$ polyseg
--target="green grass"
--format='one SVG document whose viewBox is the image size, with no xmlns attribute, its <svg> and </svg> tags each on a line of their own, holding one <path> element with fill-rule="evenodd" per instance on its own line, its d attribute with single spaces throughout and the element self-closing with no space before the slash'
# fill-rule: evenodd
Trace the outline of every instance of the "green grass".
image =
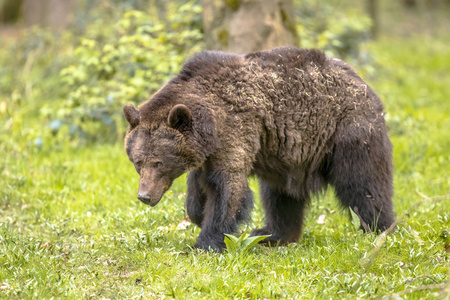
<svg viewBox="0 0 450 300">
<path fill-rule="evenodd" d="M 338 207 L 331 190 L 314 200 L 308 213 L 303 235 L 300 243 L 278 248 L 254 247 L 248 252 L 235 251 L 222 254 L 191 251 L 189 246 L 194 244 L 200 229 L 191 224 L 184 229 L 176 228 L 185 216 L 184 203 L 186 188 L 184 176 L 177 180 L 158 206 L 151 208 L 143 205 L 136 198 L 138 176 L 120 144 L 76 148 L 67 143 L 53 144 L 51 137 L 45 137 L 43 147 L 36 147 L 30 137 L 40 131 L 40 125 L 34 114 L 37 104 L 25 104 L 14 110 L 0 110 L 0 159 L 1 163 L 0 192 L 0 298 L 123 298 L 232 299 L 293 298 L 376 298 L 415 287 L 448 282 L 450 254 L 444 250 L 450 241 L 450 211 L 450 199 L 425 202 L 405 217 L 394 233 L 389 235 L 369 267 L 365 269 L 361 262 L 377 244 L 377 236 L 357 231 L 345 212 Z M 401 40 L 387 39 L 368 45 L 379 66 L 364 75 L 384 100 L 391 138 L 394 145 L 395 177 L 395 210 L 399 216 L 415 203 L 423 200 L 415 190 L 432 197 L 449 193 L 450 149 L 450 45 L 445 40 L 409 38 Z M 240 231 L 248 233 L 263 223 L 262 209 L 257 199 L 252 223 L 242 226 Z M 408 293 L 404 298 L 412 299 L 445 297 L 444 291 L 435 289 Z M 316 223 L 320 213 L 326 216 L 324 225 Z M 252 188 L 257 191 L 257 182 L 251 181 Z"/>
</svg>

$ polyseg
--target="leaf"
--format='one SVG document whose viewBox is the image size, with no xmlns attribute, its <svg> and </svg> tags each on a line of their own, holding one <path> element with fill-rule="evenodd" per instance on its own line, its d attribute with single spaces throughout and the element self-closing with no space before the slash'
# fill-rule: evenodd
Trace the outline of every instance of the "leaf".
<svg viewBox="0 0 450 300">
<path fill-rule="evenodd" d="M 271 236 L 272 235 L 264 235 L 260 236 L 253 236 L 245 239 L 241 247 L 241 251 L 248 251 L 255 245 L 264 239 Z"/>
<path fill-rule="evenodd" d="M 228 251 L 236 251 L 238 248 L 238 238 L 230 234 L 225 234 L 226 237 L 225 237 L 224 241 L 226 245 Z"/>
<path fill-rule="evenodd" d="M 361 224 L 360 220 L 358 216 L 356 214 L 352 209 L 353 208 L 349 208 L 350 214 L 351 214 L 352 222 L 352 223 L 356 230 L 358 230 L 360 228 Z"/>
<path fill-rule="evenodd" d="M 249 235 L 245 233 L 238 238 L 234 236 L 229 234 L 225 234 L 226 236 L 224 240 L 225 243 L 227 247 L 227 251 L 230 252 L 237 252 L 241 253 L 245 252 L 249 250 L 260 241 L 270 236 L 270 235 L 259 236 L 255 236 L 249 237 Z"/>
</svg>

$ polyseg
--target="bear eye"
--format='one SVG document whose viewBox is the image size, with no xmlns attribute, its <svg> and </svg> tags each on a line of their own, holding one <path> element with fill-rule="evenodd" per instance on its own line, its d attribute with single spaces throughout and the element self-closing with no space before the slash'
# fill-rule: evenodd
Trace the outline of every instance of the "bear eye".
<svg viewBox="0 0 450 300">
<path fill-rule="evenodd" d="M 153 168 L 161 168 L 163 166 L 162 162 L 154 162 L 153 164 Z"/>
<path fill-rule="evenodd" d="M 143 162 L 141 161 L 137 161 L 136 163 L 135 161 L 135 166 L 137 170 L 140 170 L 142 166 Z"/>
</svg>

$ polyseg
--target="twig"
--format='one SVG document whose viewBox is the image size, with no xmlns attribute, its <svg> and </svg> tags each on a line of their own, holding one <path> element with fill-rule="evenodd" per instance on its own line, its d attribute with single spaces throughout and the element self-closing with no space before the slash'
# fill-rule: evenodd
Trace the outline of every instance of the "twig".
<svg viewBox="0 0 450 300">
<path fill-rule="evenodd" d="M 415 281 L 418 279 L 426 278 L 430 279 L 436 283 L 437 285 L 438 283 L 435 279 L 430 276 L 426 275 L 420 275 L 422 276 L 418 276 L 410 280 L 408 280 L 408 284 L 407 285 L 405 288 L 405 290 Z"/>
<path fill-rule="evenodd" d="M 415 192 L 419 195 L 426 200 L 430 201 L 439 200 L 449 199 L 450 198 L 450 194 L 443 195 L 439 196 L 431 197 L 431 198 L 427 196 L 420 192 L 421 191 L 416 190 Z"/>
<path fill-rule="evenodd" d="M 380 235 L 379 240 L 384 240 L 371 251 L 372 256 L 373 255 L 374 255 L 380 250 L 384 243 L 386 239 L 386 236 L 393 231 L 396 226 L 402 221 L 404 217 L 408 215 L 414 210 L 426 202 L 436 201 L 450 198 L 450 194 L 439 196 L 433 197 L 431 198 L 416 190 L 416 193 L 420 195 L 424 200 L 417 202 L 413 205 L 390 225 L 390 227 L 382 233 Z M 370 264 L 373 260 L 373 258 L 369 260 Z"/>
<path fill-rule="evenodd" d="M 404 217 L 408 215 L 414 210 L 426 202 L 436 201 L 450 198 L 450 194 L 433 197 L 431 198 L 427 196 L 420 192 L 421 191 L 416 190 L 415 192 L 423 198 L 424 198 L 424 200 L 417 202 L 413 205 L 404 213 L 385 231 L 386 233 L 387 234 L 393 231 L 393 230 Z"/>
<path fill-rule="evenodd" d="M 447 288 L 448 287 L 448 283 L 444 283 L 442 284 L 437 284 L 420 286 L 404 290 L 404 291 L 399 292 L 388 295 L 381 298 L 382 299 L 386 299 L 397 298 L 410 293 L 423 290 L 432 290 L 436 289 L 443 290 Z"/>
<path fill-rule="evenodd" d="M 380 234 L 376 241 L 376 246 L 369 252 L 367 256 L 360 261 L 360 265 L 363 267 L 363 271 L 357 283 L 353 288 L 358 288 L 362 280 L 363 275 L 366 273 L 372 264 L 377 254 L 384 244 L 387 238 L 387 235 L 391 233 L 398 224 L 402 221 L 404 217 L 408 215 L 414 210 L 426 202 L 436 201 L 450 198 L 450 194 L 439 196 L 433 197 L 431 198 L 416 190 L 416 193 L 425 199 L 415 203 L 390 225 L 390 227 Z"/>
<path fill-rule="evenodd" d="M 39 51 L 36 49 L 37 50 L 32 50 L 28 55 L 22 72 L 25 83 L 25 92 L 28 100 L 32 97 L 32 90 L 33 84 L 29 79 L 29 75 L 32 69 L 34 61 L 36 56 Z"/>
</svg>

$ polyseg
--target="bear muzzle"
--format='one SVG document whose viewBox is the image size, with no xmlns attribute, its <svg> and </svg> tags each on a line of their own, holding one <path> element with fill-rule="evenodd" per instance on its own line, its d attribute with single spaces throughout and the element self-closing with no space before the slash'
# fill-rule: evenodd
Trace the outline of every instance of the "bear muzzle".
<svg viewBox="0 0 450 300">
<path fill-rule="evenodd" d="M 145 204 L 152 206 L 152 207 L 158 204 L 162 197 L 156 198 L 157 197 L 152 198 L 149 194 L 145 193 L 138 193 L 138 194 L 137 198 L 142 202 Z"/>
<path fill-rule="evenodd" d="M 141 172 L 141 180 L 140 178 L 138 193 L 137 198 L 143 203 L 148 205 L 153 206 L 157 205 L 163 196 L 170 186 L 170 181 L 166 177 L 158 178 L 157 174 L 149 172 Z"/>
</svg>

